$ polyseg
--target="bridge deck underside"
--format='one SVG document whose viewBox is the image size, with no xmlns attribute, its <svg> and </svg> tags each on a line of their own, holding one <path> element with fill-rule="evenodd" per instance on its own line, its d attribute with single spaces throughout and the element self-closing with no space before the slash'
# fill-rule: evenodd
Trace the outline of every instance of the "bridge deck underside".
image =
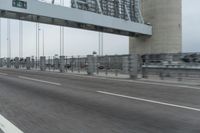
<svg viewBox="0 0 200 133">
<path fill-rule="evenodd" d="M 75 28 L 90 30 L 103 32 L 116 34 L 128 36 L 136 36 L 145 35 L 150 36 L 152 33 L 152 27 L 144 24 L 141 24 L 123 20 L 116 18 L 111 17 L 89 12 L 71 8 L 48 4 L 35 1 L 28 1 L 28 8 L 26 9 L 22 9 L 14 7 L 12 7 L 12 0 L 0 0 L 0 17 L 7 18 L 18 19 L 27 21 L 36 22 L 55 25 L 70 27 Z"/>
</svg>

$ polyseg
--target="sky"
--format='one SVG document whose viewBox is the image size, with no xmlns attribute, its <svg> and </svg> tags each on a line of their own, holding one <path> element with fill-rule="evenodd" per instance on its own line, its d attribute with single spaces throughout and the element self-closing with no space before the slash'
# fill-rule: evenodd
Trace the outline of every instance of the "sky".
<svg viewBox="0 0 200 133">
<path fill-rule="evenodd" d="M 183 0 L 183 52 L 200 52 L 200 25 L 199 27 L 200 21 L 200 11 L 199 7 L 200 3 L 200 0 Z M 98 51 L 99 36 L 98 32 L 82 30 L 71 28 L 65 27 L 65 47 L 64 51 L 66 56 L 70 56 L 85 55 L 90 54 L 94 51 Z M 55 26 L 43 24 L 40 24 L 40 29 L 44 30 L 45 56 L 52 56 L 60 53 L 60 26 Z M 105 55 L 116 54 L 128 54 L 128 38 L 129 37 L 103 33 L 104 53 Z M 35 28 L 36 30 L 35 23 L 27 22 L 23 21 L 23 51 L 24 49 L 23 55 L 24 57 L 29 56 L 34 56 L 35 54 L 36 35 Z M 11 20 L 11 49 L 12 57 L 19 56 L 19 21 L 15 20 Z M 7 19 L 1 19 L 2 33 L 2 56 L 6 58 L 7 52 Z M 40 56 L 42 53 L 42 35 L 40 32 Z M 65 0 L 65 6 L 69 6 L 70 0 Z"/>
<path fill-rule="evenodd" d="M 200 10 L 199 6 L 200 4 L 200 0 L 183 0 L 183 52 L 200 52 Z"/>
</svg>

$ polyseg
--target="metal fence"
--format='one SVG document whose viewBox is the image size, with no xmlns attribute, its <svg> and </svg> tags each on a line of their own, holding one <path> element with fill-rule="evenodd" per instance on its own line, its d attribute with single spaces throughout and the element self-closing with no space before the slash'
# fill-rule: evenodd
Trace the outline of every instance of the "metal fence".
<svg viewBox="0 0 200 133">
<path fill-rule="evenodd" d="M 14 68 L 19 69 L 25 69 L 29 70 L 31 69 L 45 71 L 54 71 L 63 72 L 80 73 L 92 75 L 106 76 L 125 77 L 129 77 L 130 73 L 130 70 L 134 70 L 135 69 L 130 69 L 136 64 L 137 67 L 138 63 L 133 64 L 131 67 L 130 58 L 131 60 L 130 55 L 113 55 L 101 56 L 89 55 L 87 56 L 72 56 L 70 57 L 66 56 L 62 56 L 60 57 L 56 56 L 50 57 L 52 56 L 38 58 L 34 57 L 18 58 L 19 57 L 11 58 L 1 58 L 0 61 L 0 67 Z"/>
<path fill-rule="evenodd" d="M 93 55 L 83 56 L 63 56 L 59 57 L 57 56 L 49 57 L 51 56 L 37 58 L 33 57 L 19 58 L 18 57 L 10 59 L 11 58 L 0 58 L 0 67 L 14 68 L 19 69 L 28 69 L 28 70 L 32 69 L 44 71 L 52 71 L 73 73 L 77 73 L 93 75 L 118 77 L 122 78 L 126 78 L 130 77 L 133 78 L 137 78 L 139 74 L 144 78 L 151 78 L 156 79 L 154 78 L 165 79 L 172 79 L 172 80 L 176 79 L 180 81 L 183 80 L 196 80 L 200 79 L 200 53 L 184 53 L 180 54 L 149 54 L 140 56 L 138 55 L 115 55 L 97 56 Z"/>
<path fill-rule="evenodd" d="M 143 55 L 141 56 L 142 60 L 143 63 L 147 65 L 163 65 L 167 64 L 178 65 L 176 64 L 187 66 L 185 65 L 189 66 L 193 66 L 198 65 L 196 66 L 200 65 L 200 53 L 179 53 L 175 54 L 171 53 L 172 54 L 149 54 Z"/>
<path fill-rule="evenodd" d="M 176 80 L 181 81 L 196 82 L 196 81 L 200 82 L 200 53 L 181 53 L 175 54 L 171 53 L 173 54 L 149 54 L 141 56 L 142 64 L 142 72 L 143 78 L 161 79 L 164 80 L 164 79 L 169 80 Z"/>
</svg>

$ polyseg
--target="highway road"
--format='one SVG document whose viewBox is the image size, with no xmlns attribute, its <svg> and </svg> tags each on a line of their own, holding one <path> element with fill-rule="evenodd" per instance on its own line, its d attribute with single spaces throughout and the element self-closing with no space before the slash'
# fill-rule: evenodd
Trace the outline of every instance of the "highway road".
<svg viewBox="0 0 200 133">
<path fill-rule="evenodd" d="M 115 79 L 110 79 L 85 76 L 68 74 L 64 74 L 49 72 L 31 71 L 8 69 L 0 69 L 0 114 L 20 130 L 25 133 L 200 133 L 200 87 L 183 86 L 174 84 L 167 84 L 146 82 Z M 4 125 L 0 118 L 0 132 L 2 132 Z"/>
</svg>

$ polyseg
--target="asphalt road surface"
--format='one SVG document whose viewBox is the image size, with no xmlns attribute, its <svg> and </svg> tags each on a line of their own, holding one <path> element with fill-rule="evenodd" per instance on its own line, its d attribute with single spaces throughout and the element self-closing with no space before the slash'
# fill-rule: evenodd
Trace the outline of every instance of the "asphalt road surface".
<svg viewBox="0 0 200 133">
<path fill-rule="evenodd" d="M 0 69 L 0 114 L 6 118 L 18 128 L 25 133 L 200 133 L 200 87 L 195 87 L 167 84 L 156 84 L 133 81 L 126 81 L 118 79 L 115 80 L 111 79 L 95 78 L 84 76 L 34 71 Z"/>
</svg>

